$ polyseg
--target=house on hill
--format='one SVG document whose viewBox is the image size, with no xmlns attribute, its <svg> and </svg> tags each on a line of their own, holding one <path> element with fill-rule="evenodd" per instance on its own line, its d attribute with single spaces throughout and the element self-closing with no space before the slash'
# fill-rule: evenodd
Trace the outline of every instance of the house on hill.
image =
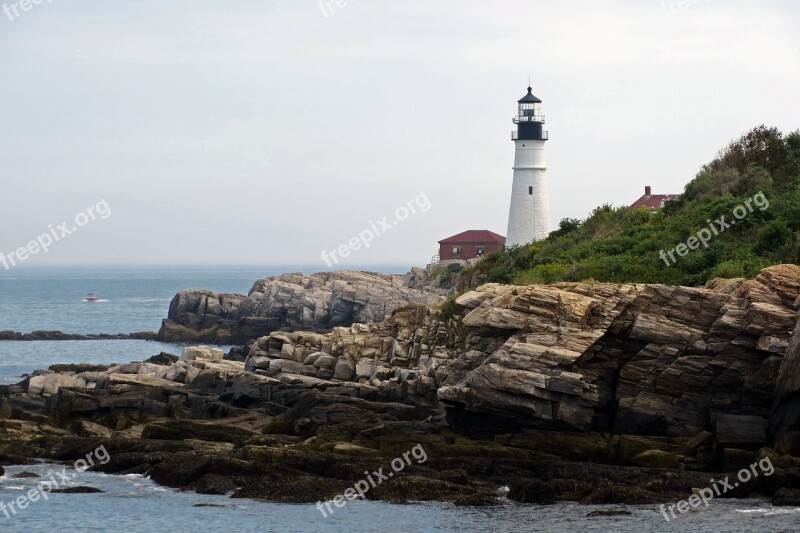
<svg viewBox="0 0 800 533">
<path fill-rule="evenodd" d="M 434 257 L 434 264 L 447 261 L 447 262 L 466 261 L 477 259 L 487 254 L 497 251 L 501 251 L 504 247 L 506 240 L 504 236 L 495 233 L 488 230 L 469 230 L 439 241 L 439 255 Z"/>
<path fill-rule="evenodd" d="M 663 208 L 665 203 L 668 201 L 679 199 L 680 194 L 675 194 L 653 195 L 652 190 L 650 186 L 645 186 L 645 194 L 630 206 L 632 208 L 648 208 L 651 212 L 655 212 Z"/>
</svg>

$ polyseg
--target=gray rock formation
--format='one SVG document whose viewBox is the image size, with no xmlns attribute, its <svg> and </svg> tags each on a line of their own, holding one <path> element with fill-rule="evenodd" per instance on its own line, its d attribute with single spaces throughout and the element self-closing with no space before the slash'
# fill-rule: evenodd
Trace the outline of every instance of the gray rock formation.
<svg viewBox="0 0 800 533">
<path fill-rule="evenodd" d="M 615 432 L 625 434 L 691 437 L 709 431 L 723 449 L 753 449 L 772 441 L 792 450 L 800 434 L 800 340 L 797 308 L 800 303 L 800 266 L 782 265 L 766 269 L 754 280 L 716 280 L 703 289 L 660 285 L 564 284 L 523 287 L 487 284 L 458 298 L 462 318 L 445 325 L 431 311 L 408 312 L 380 324 L 377 319 L 385 308 L 369 305 L 369 294 L 360 300 L 350 288 L 358 285 L 361 276 L 349 277 L 348 281 L 289 276 L 258 283 L 243 307 L 248 315 L 275 316 L 279 309 L 289 309 L 280 324 L 331 324 L 341 320 L 366 318 L 373 323 L 335 328 L 325 335 L 311 332 L 277 333 L 256 340 L 247 359 L 246 369 L 274 377 L 296 375 L 311 379 L 358 383 L 393 401 L 441 402 L 448 407 L 453 424 L 469 432 L 505 432 L 522 428 Z M 339 314 L 345 301 L 353 306 Z M 335 303 L 325 306 L 325 296 Z"/>
<path fill-rule="evenodd" d="M 168 319 L 163 322 L 158 339 L 168 342 L 183 341 L 197 341 L 224 344 L 249 340 L 280 329 L 298 329 L 325 330 L 354 323 L 380 322 L 400 307 L 411 305 L 432 306 L 442 302 L 448 291 L 426 286 L 427 274 L 423 269 L 415 269 L 405 276 L 355 271 L 341 271 L 309 275 L 299 274 L 286 274 L 257 281 L 247 296 L 217 293 L 206 290 L 189 290 L 178 293 L 171 302 Z"/>
<path fill-rule="evenodd" d="M 786 505 L 796 502 L 800 483 L 798 386 L 800 266 L 782 265 L 764 270 L 755 280 L 719 280 L 702 289 L 659 285 L 567 284 L 522 287 L 488 284 L 458 298 L 460 310 L 451 318 L 421 305 L 398 310 L 385 320 L 334 327 L 329 331 L 276 331 L 254 340 L 244 362 L 224 360 L 222 352 L 204 347 L 188 348 L 181 359 L 164 353 L 145 362 L 108 366 L 66 365 L 35 373 L 20 384 L 0 387 L 0 455 L 7 458 L 51 457 L 63 460 L 103 438 L 113 458 L 107 471 L 147 473 L 157 482 L 176 487 L 282 501 L 311 501 L 339 493 L 343 475 L 362 476 L 367 458 L 392 457 L 420 442 L 431 452 L 430 470 L 416 470 L 391 493 L 374 497 L 390 499 L 411 494 L 471 505 L 496 503 L 495 487 L 509 484 L 509 498 L 524 502 L 651 503 L 677 500 L 708 483 L 709 472 L 732 471 L 769 458 L 775 475 L 760 477 L 728 494 L 734 498 L 763 493 Z M 329 293 L 320 278 L 288 276 L 258 285 L 250 296 L 267 314 L 279 309 L 317 309 L 311 303 Z M 204 294 L 204 307 L 176 304 L 183 316 L 201 326 L 220 327 L 208 316 L 233 321 L 233 298 Z M 341 296 L 363 278 L 330 281 L 334 302 L 359 300 L 358 316 L 378 317 L 383 308 L 368 305 L 373 294 Z M 282 323 L 340 317 L 328 307 L 320 316 L 286 315 Z M 480 499 L 469 496 L 476 486 L 483 486 Z"/>
</svg>

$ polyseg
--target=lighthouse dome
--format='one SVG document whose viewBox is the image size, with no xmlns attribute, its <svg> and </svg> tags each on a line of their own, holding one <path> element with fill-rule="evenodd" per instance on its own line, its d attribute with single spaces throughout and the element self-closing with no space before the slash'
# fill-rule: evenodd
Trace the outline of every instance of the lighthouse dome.
<svg viewBox="0 0 800 533">
<path fill-rule="evenodd" d="M 534 95 L 532 93 L 532 88 L 529 86 L 527 89 L 528 93 L 523 98 L 518 101 L 518 103 L 542 103 L 542 100 L 541 100 Z"/>
</svg>

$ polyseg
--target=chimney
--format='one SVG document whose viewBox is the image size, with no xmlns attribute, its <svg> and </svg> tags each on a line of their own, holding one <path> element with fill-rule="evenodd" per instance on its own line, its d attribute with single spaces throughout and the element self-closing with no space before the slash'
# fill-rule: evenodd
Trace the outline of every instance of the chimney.
<svg viewBox="0 0 800 533">
<path fill-rule="evenodd" d="M 646 186 L 645 189 L 645 194 L 646 196 L 650 196 L 651 194 L 651 186 Z"/>
</svg>

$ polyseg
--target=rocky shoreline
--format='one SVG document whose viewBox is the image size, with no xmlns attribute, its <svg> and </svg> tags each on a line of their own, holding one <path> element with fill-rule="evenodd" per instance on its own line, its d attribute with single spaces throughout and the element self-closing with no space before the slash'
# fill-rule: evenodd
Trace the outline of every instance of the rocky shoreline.
<svg viewBox="0 0 800 533">
<path fill-rule="evenodd" d="M 127 334 L 123 333 L 113 334 L 75 334 L 65 333 L 61 331 L 36 331 L 28 333 L 23 333 L 12 331 L 0 331 L 0 341 L 80 341 L 103 340 L 156 340 L 159 335 L 155 332 L 136 332 Z"/>
<path fill-rule="evenodd" d="M 783 505 L 800 505 L 800 266 L 782 265 L 766 269 L 754 280 L 716 280 L 703 289 L 654 285 L 580 283 L 522 287 L 489 284 L 460 296 L 452 317 L 429 303 L 407 303 L 412 296 L 442 299 L 442 294 L 399 284 L 402 296 L 381 307 L 376 297 L 350 290 L 360 277 L 347 273 L 317 287 L 308 279 L 268 281 L 236 304 L 206 295 L 205 304 L 186 307 L 190 293 L 179 293 L 170 308 L 170 321 L 181 320 L 186 333 L 220 339 L 244 334 L 247 323 L 242 310 L 272 321 L 268 333 L 226 356 L 214 348 L 190 347 L 180 358 L 164 353 L 147 361 L 107 367 L 64 365 L 37 372 L 17 385 L 0 387 L 0 464 L 26 464 L 37 458 L 70 462 L 103 444 L 112 460 L 94 468 L 116 474 L 145 473 L 162 485 L 208 494 L 296 503 L 330 499 L 419 444 L 428 458 L 367 492 L 366 498 L 387 501 L 434 500 L 466 505 L 497 505 L 499 495 L 521 502 L 543 504 L 566 500 L 584 503 L 657 504 L 681 500 L 738 470 L 768 459 L 775 471 L 737 486 L 719 497 L 762 497 Z M 322 327 L 355 316 L 373 317 L 362 322 Z M 322 305 L 321 301 L 350 301 L 345 307 Z M 302 330 L 293 324 L 320 326 Z"/>
</svg>

